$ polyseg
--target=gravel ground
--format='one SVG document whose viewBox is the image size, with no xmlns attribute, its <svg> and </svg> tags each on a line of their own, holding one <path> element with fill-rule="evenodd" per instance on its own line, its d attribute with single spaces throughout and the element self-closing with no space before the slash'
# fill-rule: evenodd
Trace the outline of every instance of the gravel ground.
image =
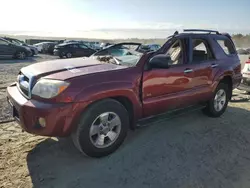
<svg viewBox="0 0 250 188">
<path fill-rule="evenodd" d="M 227 187 L 248 188 L 250 183 L 250 138 L 248 134 L 250 130 L 250 101 L 241 102 L 237 99 L 250 97 L 243 92 L 235 91 L 233 101 L 229 103 L 229 107 L 223 116 L 219 118 L 208 118 L 198 111 L 152 124 L 130 132 L 124 144 L 113 155 L 100 159 L 87 158 L 81 155 L 74 147 L 70 139 L 60 139 L 37 136 L 22 132 L 18 125 L 14 122 L 0 124 L 0 187 L 19 187 L 23 188 L 34 187 L 56 188 L 93 187 L 156 187 L 211 188 Z M 0 122 L 10 118 L 5 97 L 5 87 L 15 80 L 20 67 L 33 63 L 53 58 L 52 56 L 40 55 L 38 57 L 31 59 L 26 63 L 0 60 L 0 101 L 1 105 Z"/>
</svg>

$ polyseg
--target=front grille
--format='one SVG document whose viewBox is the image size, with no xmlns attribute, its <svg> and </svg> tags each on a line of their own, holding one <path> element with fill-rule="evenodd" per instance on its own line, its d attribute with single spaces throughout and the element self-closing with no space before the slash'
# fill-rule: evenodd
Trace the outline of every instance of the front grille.
<svg viewBox="0 0 250 188">
<path fill-rule="evenodd" d="M 21 92 L 25 97 L 30 98 L 30 93 L 31 87 L 30 87 L 32 83 L 31 84 L 32 78 L 33 77 L 27 77 L 29 76 L 25 75 L 21 72 L 18 76 L 18 81 L 17 79 L 18 85 L 18 86 Z"/>
</svg>

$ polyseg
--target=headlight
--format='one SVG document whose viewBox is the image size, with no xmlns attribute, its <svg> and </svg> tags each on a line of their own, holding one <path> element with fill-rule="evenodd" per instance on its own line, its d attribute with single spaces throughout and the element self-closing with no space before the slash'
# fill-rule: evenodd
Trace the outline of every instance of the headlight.
<svg viewBox="0 0 250 188">
<path fill-rule="evenodd" d="M 32 90 L 32 94 L 36 95 L 43 98 L 50 98 L 54 97 L 58 95 L 63 91 L 69 86 L 69 83 L 64 81 L 56 80 L 44 79 L 40 79 L 35 85 Z"/>
</svg>

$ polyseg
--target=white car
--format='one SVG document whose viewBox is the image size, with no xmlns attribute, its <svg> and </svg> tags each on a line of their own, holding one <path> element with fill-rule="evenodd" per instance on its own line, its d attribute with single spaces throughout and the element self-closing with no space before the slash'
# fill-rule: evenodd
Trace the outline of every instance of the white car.
<svg viewBox="0 0 250 188">
<path fill-rule="evenodd" d="M 43 53 L 45 49 L 43 48 L 47 45 L 46 44 L 52 43 L 50 42 L 42 42 L 32 45 L 35 46 L 37 49 L 39 53 Z"/>
<path fill-rule="evenodd" d="M 238 89 L 248 92 L 250 95 L 250 55 L 248 61 L 247 60 L 242 71 L 242 75 L 243 75 L 242 81 L 238 88 Z"/>
<path fill-rule="evenodd" d="M 45 42 L 41 42 L 41 43 L 34 44 L 33 46 L 35 46 L 37 48 L 38 52 L 42 52 L 43 47 L 44 43 Z"/>
</svg>

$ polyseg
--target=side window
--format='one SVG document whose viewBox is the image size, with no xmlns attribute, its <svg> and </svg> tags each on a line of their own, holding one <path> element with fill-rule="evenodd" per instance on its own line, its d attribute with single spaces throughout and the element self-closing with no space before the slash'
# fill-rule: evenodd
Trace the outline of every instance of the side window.
<svg viewBox="0 0 250 188">
<path fill-rule="evenodd" d="M 79 44 L 79 47 L 83 49 L 87 49 L 88 47 L 82 44 Z"/>
<path fill-rule="evenodd" d="M 6 41 L 0 40 L 0 45 L 8 45 L 8 43 Z"/>
<path fill-rule="evenodd" d="M 182 49 L 181 42 L 180 40 L 177 40 L 169 49 L 166 53 L 166 55 L 170 56 L 171 60 L 172 61 L 168 64 L 172 65 L 183 64 L 183 53 Z"/>
<path fill-rule="evenodd" d="M 192 39 L 192 60 L 194 63 L 208 60 L 213 60 L 214 58 L 214 57 L 207 41 L 202 39 Z"/>
<path fill-rule="evenodd" d="M 216 40 L 217 42 L 227 55 L 236 54 L 236 52 L 231 41 L 227 39 L 228 40 L 219 39 L 221 40 Z"/>
<path fill-rule="evenodd" d="M 78 48 L 78 45 L 74 44 L 69 45 L 70 48 Z"/>
<path fill-rule="evenodd" d="M 126 55 L 127 50 L 125 49 L 120 49 L 112 48 L 114 49 L 110 49 L 108 50 L 110 55 L 115 56 L 121 56 Z"/>
</svg>

